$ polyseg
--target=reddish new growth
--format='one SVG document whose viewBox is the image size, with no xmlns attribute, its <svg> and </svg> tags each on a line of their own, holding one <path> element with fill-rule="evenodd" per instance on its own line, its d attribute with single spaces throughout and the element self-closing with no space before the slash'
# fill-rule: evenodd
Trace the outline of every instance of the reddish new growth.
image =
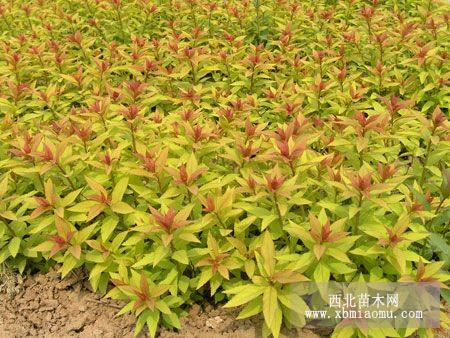
<svg viewBox="0 0 450 338">
<path fill-rule="evenodd" d="M 327 243 L 331 243 L 343 238 L 349 233 L 347 232 L 337 231 L 333 231 L 331 228 L 329 219 L 327 219 L 326 223 L 319 228 L 317 227 L 312 227 L 311 232 L 310 230 L 311 235 L 317 243 L 321 244 L 327 242 Z"/>
<path fill-rule="evenodd" d="M 216 207 L 214 199 L 211 195 L 208 195 L 207 198 L 202 200 L 203 208 L 202 210 L 208 213 L 211 213 L 216 211 Z"/>
<path fill-rule="evenodd" d="M 398 111 L 406 108 L 412 104 L 412 100 L 408 100 L 402 101 L 396 96 L 394 95 L 389 98 L 389 99 L 382 97 L 378 98 L 387 106 L 387 108 L 391 116 L 392 119 Z"/>
<path fill-rule="evenodd" d="M 268 175 L 270 174 L 265 175 L 266 183 L 267 188 L 273 193 L 276 193 L 278 189 L 282 186 L 284 182 L 284 178 L 278 173 L 274 173 L 273 175 Z"/>
<path fill-rule="evenodd" d="M 103 191 L 98 194 L 92 195 L 88 197 L 88 199 L 110 206 L 112 201 L 111 202 L 111 197 Z"/>
<path fill-rule="evenodd" d="M 358 174 L 356 175 L 352 175 L 349 177 L 352 185 L 358 191 L 363 195 L 367 197 L 369 193 L 372 186 L 371 180 L 372 174 L 373 173 L 367 173 L 369 174 L 362 175 Z"/>
<path fill-rule="evenodd" d="M 384 166 L 383 165 L 382 163 L 378 163 L 377 168 L 378 173 L 380 176 L 382 181 L 385 181 L 389 179 L 390 178 L 392 178 L 397 170 L 395 164 L 388 164 Z"/>
<path fill-rule="evenodd" d="M 138 115 L 140 111 L 139 107 L 137 105 L 133 104 L 130 105 L 130 106 L 126 108 L 121 110 L 122 115 L 125 117 L 128 122 L 132 122 Z"/>
<path fill-rule="evenodd" d="M 395 247 L 396 245 L 402 241 L 404 241 L 406 238 L 403 237 L 390 228 L 385 226 L 385 228 L 388 234 L 388 238 L 383 238 L 379 239 L 378 244 L 385 246 Z"/>
<path fill-rule="evenodd" d="M 176 219 L 177 214 L 175 212 L 173 208 L 169 208 L 165 214 L 160 212 L 151 206 L 149 206 L 150 211 L 158 225 L 155 229 L 162 230 L 168 234 L 172 234 L 176 230 L 190 223 L 185 219 Z"/>
</svg>

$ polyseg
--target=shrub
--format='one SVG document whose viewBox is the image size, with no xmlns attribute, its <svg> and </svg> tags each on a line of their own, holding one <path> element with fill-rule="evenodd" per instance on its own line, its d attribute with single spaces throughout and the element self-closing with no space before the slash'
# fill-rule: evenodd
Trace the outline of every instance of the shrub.
<svg viewBox="0 0 450 338">
<path fill-rule="evenodd" d="M 93 289 L 128 302 L 121 312 L 133 311 L 137 317 L 136 333 L 146 325 L 153 337 L 159 324 L 179 328 L 179 318 L 193 302 L 212 301 L 230 307 L 245 305 L 238 318 L 264 313 L 264 334 L 278 336 L 281 325 L 304 325 L 297 314 L 305 308 L 291 286 L 299 281 L 447 281 L 449 208 L 450 186 L 450 143 L 448 116 L 448 5 L 425 1 L 231 1 L 223 2 L 205 1 L 38 0 L 1 2 L 0 19 L 2 49 L 0 90 L 0 261 L 23 272 L 46 268 L 50 264 L 60 263 L 63 277 L 78 266 L 86 270 Z M 337 336 L 372 336 L 430 334 L 425 328 L 390 331 L 354 328 L 333 332 Z"/>
</svg>

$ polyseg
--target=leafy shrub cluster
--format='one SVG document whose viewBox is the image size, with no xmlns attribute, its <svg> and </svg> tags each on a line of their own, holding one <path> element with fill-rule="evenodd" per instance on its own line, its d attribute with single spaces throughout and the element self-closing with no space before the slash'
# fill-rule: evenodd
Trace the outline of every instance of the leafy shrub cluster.
<svg viewBox="0 0 450 338">
<path fill-rule="evenodd" d="M 448 88 L 449 6 L 429 0 L 382 1 L 194 0 L 59 0 L 3 1 L 0 6 L 1 47 L 0 80 L 0 261 L 23 272 L 60 262 L 62 277 L 78 266 L 84 268 L 94 289 L 129 302 L 121 312 L 132 311 L 138 316 L 136 333 L 146 325 L 153 337 L 160 323 L 175 328 L 191 303 L 211 301 L 230 307 L 245 305 L 238 318 L 264 313 L 264 334 L 278 336 L 281 324 L 302 326 L 305 305 L 291 286 L 300 281 L 448 281 L 448 231 L 450 216 L 450 141 L 448 115 Z M 368 328 L 335 329 L 334 336 L 406 337 L 416 332 L 426 336 L 433 330 Z"/>
</svg>

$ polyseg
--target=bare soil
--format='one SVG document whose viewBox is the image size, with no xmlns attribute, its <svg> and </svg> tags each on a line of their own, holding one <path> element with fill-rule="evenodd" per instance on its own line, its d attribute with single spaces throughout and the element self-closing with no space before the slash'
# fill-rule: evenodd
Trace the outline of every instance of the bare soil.
<svg viewBox="0 0 450 338">
<path fill-rule="evenodd" d="M 85 279 L 81 274 L 73 273 L 62 281 L 54 268 L 48 273 L 29 276 L 22 280 L 20 276 L 3 276 L 3 288 L 5 292 L 0 293 L 0 337 L 87 337 L 133 337 L 135 318 L 131 315 L 126 315 L 119 317 L 115 317 L 122 304 L 116 301 L 110 300 L 106 301 L 102 300 L 100 295 L 89 291 L 83 286 Z"/>
<path fill-rule="evenodd" d="M 39 337 L 106 337 L 133 337 L 135 318 L 131 313 L 117 318 L 116 314 L 124 304 L 119 301 L 105 300 L 100 295 L 89 290 L 88 283 L 84 275 L 76 272 L 61 280 L 56 268 L 45 274 L 38 274 L 22 278 L 16 274 L 4 272 L 0 274 L 0 338 Z M 196 337 L 201 338 L 255 338 L 261 336 L 262 319 L 258 317 L 236 321 L 237 310 L 215 308 L 207 303 L 204 307 L 195 304 L 190 310 L 189 316 L 182 318 L 182 329 L 177 332 L 162 328 L 157 335 L 162 338 Z M 314 338 L 321 337 L 308 330 L 283 330 L 283 337 L 297 337 Z M 143 329 L 140 337 L 147 336 Z"/>
</svg>

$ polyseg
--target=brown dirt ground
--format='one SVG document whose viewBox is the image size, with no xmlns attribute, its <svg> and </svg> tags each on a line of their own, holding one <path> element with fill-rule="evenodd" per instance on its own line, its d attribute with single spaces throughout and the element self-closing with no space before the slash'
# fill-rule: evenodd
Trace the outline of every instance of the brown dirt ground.
<svg viewBox="0 0 450 338">
<path fill-rule="evenodd" d="M 80 272 L 76 272 L 61 280 L 56 267 L 46 274 L 37 274 L 23 278 L 10 272 L 0 272 L 0 338 L 39 337 L 53 338 L 74 337 L 88 338 L 93 337 L 117 338 L 122 337 L 129 338 L 133 337 L 135 322 L 134 315 L 128 314 L 116 318 L 116 314 L 125 304 L 118 301 L 102 299 L 101 295 L 90 291 L 85 275 Z M 157 335 L 161 338 L 254 338 L 261 337 L 262 317 L 254 317 L 243 320 L 235 320 L 238 310 L 217 308 L 207 304 L 203 306 L 195 305 L 189 310 L 189 316 L 181 318 L 182 328 L 177 332 L 162 328 Z M 313 331 L 305 329 L 293 330 L 282 329 L 281 337 L 317 338 L 329 336 L 330 332 L 324 331 Z M 437 337 L 450 337 L 447 331 L 440 331 Z M 139 338 L 147 337 L 144 329 Z"/>
<path fill-rule="evenodd" d="M 130 315 L 114 317 L 121 307 L 120 302 L 110 300 L 106 302 L 102 300 L 100 295 L 87 290 L 83 286 L 83 278 L 81 274 L 73 273 L 62 281 L 55 269 L 52 269 L 49 273 L 30 276 L 24 279 L 16 275 L 10 275 L 7 279 L 3 278 L 4 292 L 0 293 L 0 338 L 29 337 L 132 337 L 134 328 L 134 317 Z"/>
<path fill-rule="evenodd" d="M 101 295 L 91 292 L 88 287 L 88 283 L 82 273 L 76 272 L 61 280 L 56 268 L 45 274 L 37 274 L 23 278 L 10 272 L 0 274 L 0 338 L 39 337 L 80 337 L 84 338 L 93 337 L 132 337 L 135 324 L 135 317 L 129 314 L 118 317 L 114 316 L 124 304 L 119 301 L 101 299 Z M 237 310 L 215 308 L 208 304 L 202 308 L 196 304 L 192 307 L 188 317 L 181 318 L 182 329 L 177 332 L 171 331 L 163 328 L 157 335 L 162 338 L 179 338 L 183 337 L 212 338 L 253 338 L 260 337 L 262 319 L 258 317 L 236 321 Z M 284 330 L 283 337 L 293 337 L 318 338 L 319 336 L 307 330 L 291 331 Z M 138 337 L 146 337 L 145 329 Z"/>
</svg>

